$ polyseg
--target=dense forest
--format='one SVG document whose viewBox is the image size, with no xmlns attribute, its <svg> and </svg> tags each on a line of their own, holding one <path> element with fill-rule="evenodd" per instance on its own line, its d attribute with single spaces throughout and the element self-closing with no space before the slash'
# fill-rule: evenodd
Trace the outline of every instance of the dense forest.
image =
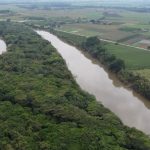
<svg viewBox="0 0 150 150">
<path fill-rule="evenodd" d="M 0 134 L 0 149 L 3 150 L 132 150 L 150 150 L 150 138 L 141 132 L 124 126 L 116 116 L 97 102 L 94 97 L 81 90 L 74 80 L 70 72 L 69 72 L 63 59 L 51 45 L 50 43 L 41 39 L 32 29 L 21 24 L 6 22 L 0 22 L 0 36 L 7 42 L 7 52 L 0 56 Z"/>
</svg>

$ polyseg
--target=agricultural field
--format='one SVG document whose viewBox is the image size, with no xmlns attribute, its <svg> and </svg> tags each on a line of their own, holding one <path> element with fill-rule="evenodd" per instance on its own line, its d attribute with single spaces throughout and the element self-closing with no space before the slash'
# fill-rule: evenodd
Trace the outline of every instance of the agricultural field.
<svg viewBox="0 0 150 150">
<path fill-rule="evenodd" d="M 139 75 L 149 80 L 150 80 L 150 51 L 142 50 L 141 48 L 141 50 L 136 48 L 125 46 L 117 44 L 109 43 L 105 43 L 105 46 L 108 52 L 115 55 L 116 57 L 121 59 L 125 62 L 126 68 L 127 69 L 134 73 Z"/>
<path fill-rule="evenodd" d="M 118 40 L 126 37 L 132 35 L 132 34 L 122 31 L 121 31 L 117 29 L 121 26 L 119 25 L 101 25 L 89 23 L 85 23 L 83 24 L 74 24 L 62 26 L 59 30 L 66 31 L 71 33 L 75 33 L 79 35 L 92 36 L 97 36 L 101 38 L 112 40 L 118 41 L 116 40 Z"/>
<path fill-rule="evenodd" d="M 62 26 L 57 30 L 65 31 L 70 33 L 74 33 L 79 35 L 92 36 L 97 36 L 101 38 L 110 40 L 123 43 L 126 44 L 143 48 L 148 48 L 150 45 L 150 43 L 141 43 L 141 41 L 150 39 L 150 30 L 148 25 L 142 26 L 142 25 L 136 28 L 128 24 L 111 24 L 107 25 L 101 24 L 83 23 L 76 23 L 74 24 L 67 24 Z"/>
<path fill-rule="evenodd" d="M 103 8 L 95 10 L 91 10 L 90 14 L 91 13 L 99 12 L 99 18 L 90 20 L 92 18 L 87 17 L 88 22 L 82 23 L 66 24 L 61 26 L 58 30 L 66 31 L 72 33 L 74 33 L 87 36 L 99 36 L 100 38 L 107 39 L 114 41 L 117 41 L 126 44 L 143 48 L 149 48 L 150 44 L 145 43 L 147 44 L 142 43 L 141 45 L 141 41 L 150 39 L 150 24 L 149 19 L 150 21 L 150 17 L 149 13 L 142 13 L 129 11 L 118 9 L 117 10 L 111 9 L 101 9 Z"/>
<path fill-rule="evenodd" d="M 127 69 L 133 69 L 133 70 L 137 69 L 141 69 L 145 68 L 150 69 L 150 52 L 148 51 L 138 49 L 134 48 L 121 45 L 117 45 L 112 43 L 106 44 L 105 45 L 105 46 L 108 51 L 109 52 L 113 54 L 119 58 L 120 58 L 125 61 Z"/>
</svg>

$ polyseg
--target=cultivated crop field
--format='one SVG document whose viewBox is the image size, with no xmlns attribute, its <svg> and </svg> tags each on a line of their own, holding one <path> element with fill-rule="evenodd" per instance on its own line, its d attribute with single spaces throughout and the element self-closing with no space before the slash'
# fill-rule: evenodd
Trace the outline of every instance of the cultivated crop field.
<svg viewBox="0 0 150 150">
<path fill-rule="evenodd" d="M 118 41 L 116 40 L 118 40 L 126 37 L 132 35 L 132 32 L 131 34 L 117 29 L 121 26 L 119 25 L 100 25 L 89 23 L 80 24 L 82 23 L 78 24 L 74 24 L 62 26 L 59 30 L 66 31 L 71 33 L 75 33 L 80 35 L 91 36 L 99 36 L 101 38 L 112 40 Z"/>
<path fill-rule="evenodd" d="M 103 8 L 95 10 L 91 10 L 90 13 L 93 14 L 97 13 L 96 18 L 92 18 L 92 19 L 96 19 L 94 23 L 88 22 L 71 24 L 63 25 L 59 28 L 59 30 L 66 31 L 72 33 L 88 36 L 99 36 L 100 38 L 107 39 L 114 41 L 122 42 L 122 43 L 140 47 L 146 48 L 150 45 L 144 44 L 140 44 L 140 41 L 149 39 L 150 37 L 150 22 L 147 20 L 150 20 L 150 16 L 149 13 L 142 13 L 117 9 L 119 10 L 109 9 L 101 9 Z M 86 16 L 88 21 L 89 20 L 90 20 L 89 16 Z"/>
<path fill-rule="evenodd" d="M 113 44 L 111 43 L 108 44 L 108 42 L 105 46 L 109 52 L 113 54 L 119 58 L 120 58 L 125 61 L 126 65 L 127 68 L 130 69 L 141 69 L 146 68 L 150 69 L 150 51 L 147 51 L 138 49 L 125 46 Z"/>
</svg>

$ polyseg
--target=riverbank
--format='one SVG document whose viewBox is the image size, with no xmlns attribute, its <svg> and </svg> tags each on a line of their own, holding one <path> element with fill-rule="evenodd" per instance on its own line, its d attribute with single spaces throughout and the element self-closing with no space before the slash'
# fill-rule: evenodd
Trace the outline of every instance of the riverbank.
<svg viewBox="0 0 150 150">
<path fill-rule="evenodd" d="M 87 45 L 87 47 L 83 46 L 83 43 L 85 43 L 87 38 L 85 37 L 76 35 L 63 32 L 59 31 L 52 30 L 51 32 L 52 32 L 62 39 L 71 44 L 78 47 L 82 50 L 86 51 L 90 54 L 106 67 L 113 73 L 115 73 L 117 77 L 124 85 L 129 87 L 135 91 L 136 92 L 143 96 L 147 99 L 150 100 L 150 84 L 149 80 L 145 79 L 146 78 L 139 76 L 141 75 L 136 75 L 130 71 L 129 72 L 126 68 L 125 70 L 124 62 L 121 62 L 122 60 L 115 57 L 111 54 L 110 53 L 106 53 L 105 56 L 103 53 L 107 52 L 107 49 L 103 48 L 103 45 L 101 45 L 102 47 L 102 52 L 101 49 L 97 50 L 96 51 L 95 47 L 90 47 L 90 49 L 89 50 Z M 114 70 L 110 67 L 110 63 L 113 66 L 113 65 L 117 65 L 118 68 L 119 67 L 120 67 L 118 71 Z M 114 62 L 114 60 L 116 60 L 123 65 L 121 66 L 120 66 L 117 64 L 113 64 Z M 95 46 L 99 45 L 100 42 L 97 42 Z M 114 67 L 115 68 L 117 67 L 116 66 Z M 95 48 L 95 53 L 94 51 Z"/>
</svg>

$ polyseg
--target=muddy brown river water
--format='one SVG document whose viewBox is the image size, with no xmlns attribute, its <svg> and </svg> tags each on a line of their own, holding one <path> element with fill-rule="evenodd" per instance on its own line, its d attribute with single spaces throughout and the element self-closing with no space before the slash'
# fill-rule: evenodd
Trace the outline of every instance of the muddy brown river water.
<svg viewBox="0 0 150 150">
<path fill-rule="evenodd" d="M 58 38 L 56 36 L 45 31 L 36 31 L 42 38 L 49 41 L 57 50 L 61 55 L 66 62 L 69 69 L 82 89 L 92 94 L 96 97 L 97 101 L 100 101 L 104 106 L 108 108 L 113 112 L 121 119 L 124 124 L 130 127 L 134 127 L 146 133 L 146 134 L 150 134 L 150 102 L 133 93 L 133 91 L 126 88 L 120 83 L 116 81 L 105 70 L 102 66 L 97 63 L 93 62 L 90 58 L 86 57 L 82 52 L 75 47 L 68 44 L 64 42 Z"/>
<path fill-rule="evenodd" d="M 5 51 L 6 53 L 6 45 L 4 41 L 0 39 L 0 54 L 4 53 Z"/>
</svg>

